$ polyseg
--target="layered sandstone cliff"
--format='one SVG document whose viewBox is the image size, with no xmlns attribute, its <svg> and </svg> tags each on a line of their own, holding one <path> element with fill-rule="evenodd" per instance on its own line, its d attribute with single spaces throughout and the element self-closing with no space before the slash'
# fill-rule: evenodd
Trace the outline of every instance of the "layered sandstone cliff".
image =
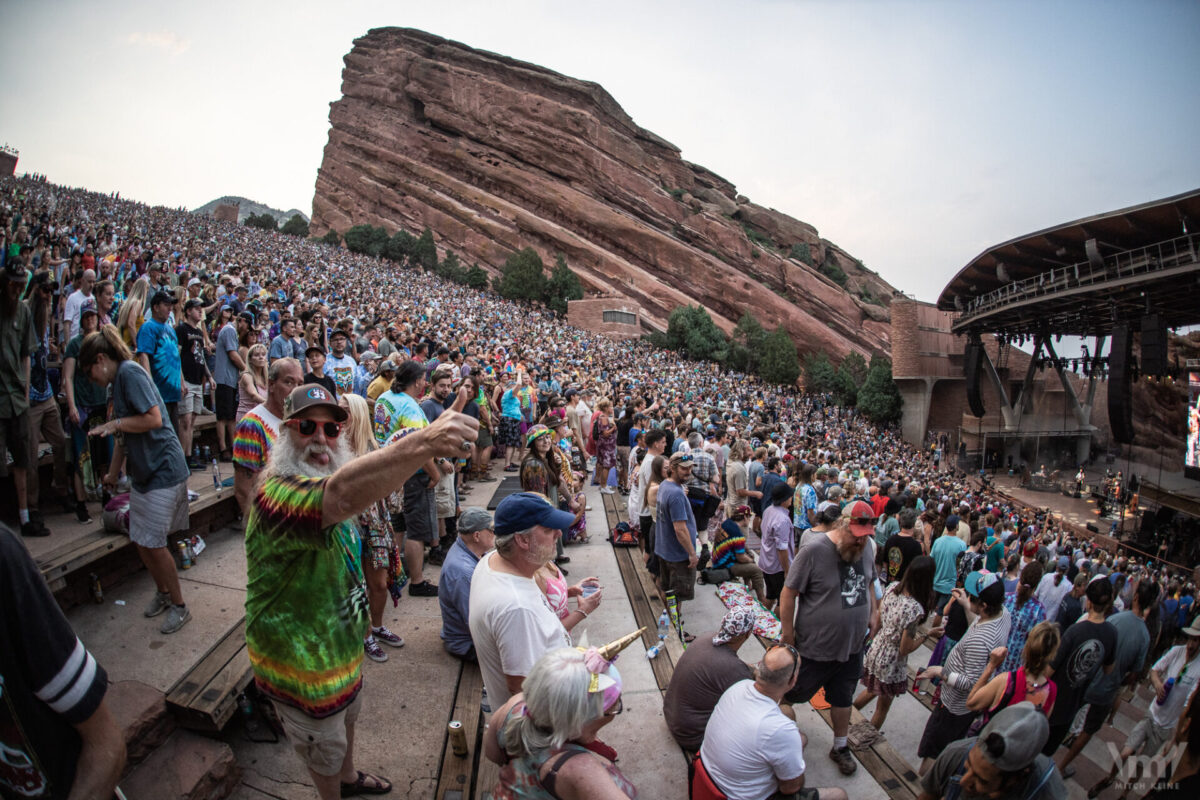
<svg viewBox="0 0 1200 800">
<path fill-rule="evenodd" d="M 727 332 L 748 309 L 769 329 L 782 322 L 803 351 L 823 349 L 836 359 L 854 350 L 866 354 L 889 352 L 888 306 L 895 289 L 805 223 L 748 201 L 730 182 L 680 157 L 679 148 L 635 124 L 601 86 L 414 30 L 386 28 L 369 31 L 345 58 L 342 99 L 331 105 L 331 130 L 316 184 L 311 227 L 313 236 L 363 223 L 418 232 L 428 225 L 440 247 L 495 272 L 512 252 L 531 245 L 551 264 L 555 252 L 563 253 L 589 293 L 619 295 L 640 305 L 647 323 L 661 328 L 676 305 L 701 303 Z M 844 287 L 817 271 L 836 263 L 845 274 Z"/>
</svg>

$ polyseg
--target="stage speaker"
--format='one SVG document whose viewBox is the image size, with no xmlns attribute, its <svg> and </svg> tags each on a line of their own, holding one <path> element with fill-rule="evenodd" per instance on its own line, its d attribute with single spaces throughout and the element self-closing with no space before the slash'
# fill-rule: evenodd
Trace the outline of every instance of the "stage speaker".
<svg viewBox="0 0 1200 800">
<path fill-rule="evenodd" d="M 1168 367 L 1167 342 L 1167 329 L 1160 314 L 1150 314 L 1143 317 L 1141 323 L 1141 374 L 1150 376 L 1163 377 L 1167 374 Z"/>
<path fill-rule="evenodd" d="M 978 340 L 968 341 L 965 352 L 965 376 L 968 404 L 972 414 L 978 418 L 984 416 L 985 411 L 980 392 L 980 383 L 984 351 L 982 342 Z"/>
<path fill-rule="evenodd" d="M 1099 527 L 1094 524 L 1089 522 L 1086 525 L 1087 530 L 1093 533 L 1099 533 Z"/>
<path fill-rule="evenodd" d="M 1115 442 L 1126 444 L 1133 442 L 1134 432 L 1132 418 L 1132 336 L 1127 324 L 1114 326 L 1111 336 L 1111 349 L 1109 358 L 1108 407 L 1109 420 Z"/>
</svg>

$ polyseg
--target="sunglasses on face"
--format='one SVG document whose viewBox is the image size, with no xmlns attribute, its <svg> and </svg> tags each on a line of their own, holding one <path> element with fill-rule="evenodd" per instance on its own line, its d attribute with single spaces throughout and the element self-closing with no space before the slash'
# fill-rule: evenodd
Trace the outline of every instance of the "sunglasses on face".
<svg viewBox="0 0 1200 800">
<path fill-rule="evenodd" d="M 316 421 L 305 419 L 299 420 L 288 420 L 284 424 L 297 430 L 302 436 L 309 437 L 315 435 L 318 425 Z M 334 421 L 327 421 L 320 424 L 326 438 L 331 439 L 335 439 L 339 436 L 342 429 L 342 424 Z"/>
</svg>

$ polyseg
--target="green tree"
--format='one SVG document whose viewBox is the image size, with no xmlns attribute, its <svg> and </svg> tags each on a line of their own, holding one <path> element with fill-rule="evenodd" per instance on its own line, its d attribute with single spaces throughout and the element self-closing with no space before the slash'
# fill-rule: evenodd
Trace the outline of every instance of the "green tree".
<svg viewBox="0 0 1200 800">
<path fill-rule="evenodd" d="M 849 371 L 840 366 L 835 375 L 833 393 L 838 404 L 847 407 L 855 407 L 857 400 L 858 385 L 854 380 Z"/>
<path fill-rule="evenodd" d="M 279 232 L 289 235 L 301 237 L 307 237 L 309 233 L 309 225 L 300 214 L 294 214 L 282 227 Z"/>
<path fill-rule="evenodd" d="M 727 345 L 725 336 L 716 325 L 706 310 L 700 305 L 675 307 L 668 320 L 667 339 L 669 348 L 681 351 L 689 358 L 700 360 L 724 361 Z"/>
<path fill-rule="evenodd" d="M 320 241 L 329 245 L 338 246 L 341 242 L 341 238 L 336 230 L 330 229 L 325 235 L 320 238 Z"/>
<path fill-rule="evenodd" d="M 584 295 L 583 287 L 578 277 L 569 267 L 562 253 L 557 253 L 554 268 L 547 283 L 544 297 L 547 307 L 560 315 L 566 316 L 568 308 L 568 301 L 582 299 Z"/>
<path fill-rule="evenodd" d="M 277 231 L 277 222 L 275 218 L 265 211 L 262 215 L 249 214 L 243 222 L 244 226 L 259 228 L 264 230 L 273 231 Z"/>
<path fill-rule="evenodd" d="M 825 275 L 839 285 L 844 287 L 848 280 L 848 277 L 842 268 L 839 260 L 834 252 L 831 250 L 826 252 L 826 257 L 824 261 L 817 270 L 821 273 Z"/>
<path fill-rule="evenodd" d="M 544 271 L 544 264 L 539 254 L 532 248 L 527 247 L 519 252 L 510 255 L 501 269 L 501 276 L 493 281 L 494 288 L 503 298 L 532 301 L 540 301 L 545 297 L 547 280 Z"/>
<path fill-rule="evenodd" d="M 426 227 L 411 249 L 409 263 L 428 272 L 436 271 L 438 265 L 437 249 L 431 229 Z"/>
<path fill-rule="evenodd" d="M 838 371 L 846 370 L 856 386 L 861 386 L 867 376 L 868 366 L 862 355 L 857 352 L 852 352 L 843 359 Z"/>
<path fill-rule="evenodd" d="M 858 392 L 857 405 L 860 411 L 869 419 L 878 423 L 894 423 L 900 421 L 903 402 L 897 386 L 893 380 L 891 362 L 884 357 L 874 356 L 871 361 L 866 378 Z"/>
<path fill-rule="evenodd" d="M 747 311 L 743 314 L 733 332 L 729 342 L 725 363 L 729 368 L 748 373 L 756 373 L 767 333 L 757 318 Z"/>
<path fill-rule="evenodd" d="M 402 265 L 406 263 L 412 252 L 417 239 L 405 230 L 398 230 L 389 240 L 384 250 L 383 256 Z"/>
<path fill-rule="evenodd" d="M 832 392 L 835 387 L 836 371 L 826 354 L 822 351 L 808 353 L 806 357 L 804 367 L 805 388 L 809 393 L 825 393 Z"/>
<path fill-rule="evenodd" d="M 351 227 L 344 236 L 346 247 L 352 252 L 364 254 L 377 257 L 381 255 L 390 238 L 386 230 L 381 227 L 377 227 L 366 224 L 362 224 Z"/>
<path fill-rule="evenodd" d="M 481 291 L 486 290 L 488 286 L 488 274 L 477 263 L 473 263 L 471 267 L 465 272 L 464 283 L 469 287 Z"/>
<path fill-rule="evenodd" d="M 801 372 L 799 359 L 795 343 L 781 324 L 764 338 L 759 365 L 759 374 L 766 381 L 790 386 L 795 383 Z"/>
<path fill-rule="evenodd" d="M 439 264 L 437 270 L 437 274 L 446 279 L 456 283 L 464 283 L 466 271 L 462 265 L 457 255 L 452 251 L 447 250 L 445 258 Z"/>
</svg>

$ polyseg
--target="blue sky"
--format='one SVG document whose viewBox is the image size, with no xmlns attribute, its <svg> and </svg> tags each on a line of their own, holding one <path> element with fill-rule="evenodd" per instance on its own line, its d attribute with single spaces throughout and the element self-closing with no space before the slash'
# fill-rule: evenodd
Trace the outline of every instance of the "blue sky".
<svg viewBox="0 0 1200 800">
<path fill-rule="evenodd" d="M 0 1 L 0 27 L 7 31 L 0 57 L 0 140 L 21 149 L 20 170 L 44 172 L 53 180 L 162 204 L 194 207 L 223 194 L 238 194 L 281 208 L 308 209 L 328 129 L 328 104 L 340 96 L 342 57 L 369 27 L 410 26 L 602 84 L 637 122 L 682 148 L 683 157 L 721 174 L 754 200 L 810 223 L 905 292 L 932 301 L 957 270 L 990 244 L 1068 220 L 1200 187 L 1200 104 L 1195 86 L 1200 74 L 1200 3 L 1179 1 L 1092 2 L 643 2 L 312 2 L 104 3 Z"/>
</svg>

